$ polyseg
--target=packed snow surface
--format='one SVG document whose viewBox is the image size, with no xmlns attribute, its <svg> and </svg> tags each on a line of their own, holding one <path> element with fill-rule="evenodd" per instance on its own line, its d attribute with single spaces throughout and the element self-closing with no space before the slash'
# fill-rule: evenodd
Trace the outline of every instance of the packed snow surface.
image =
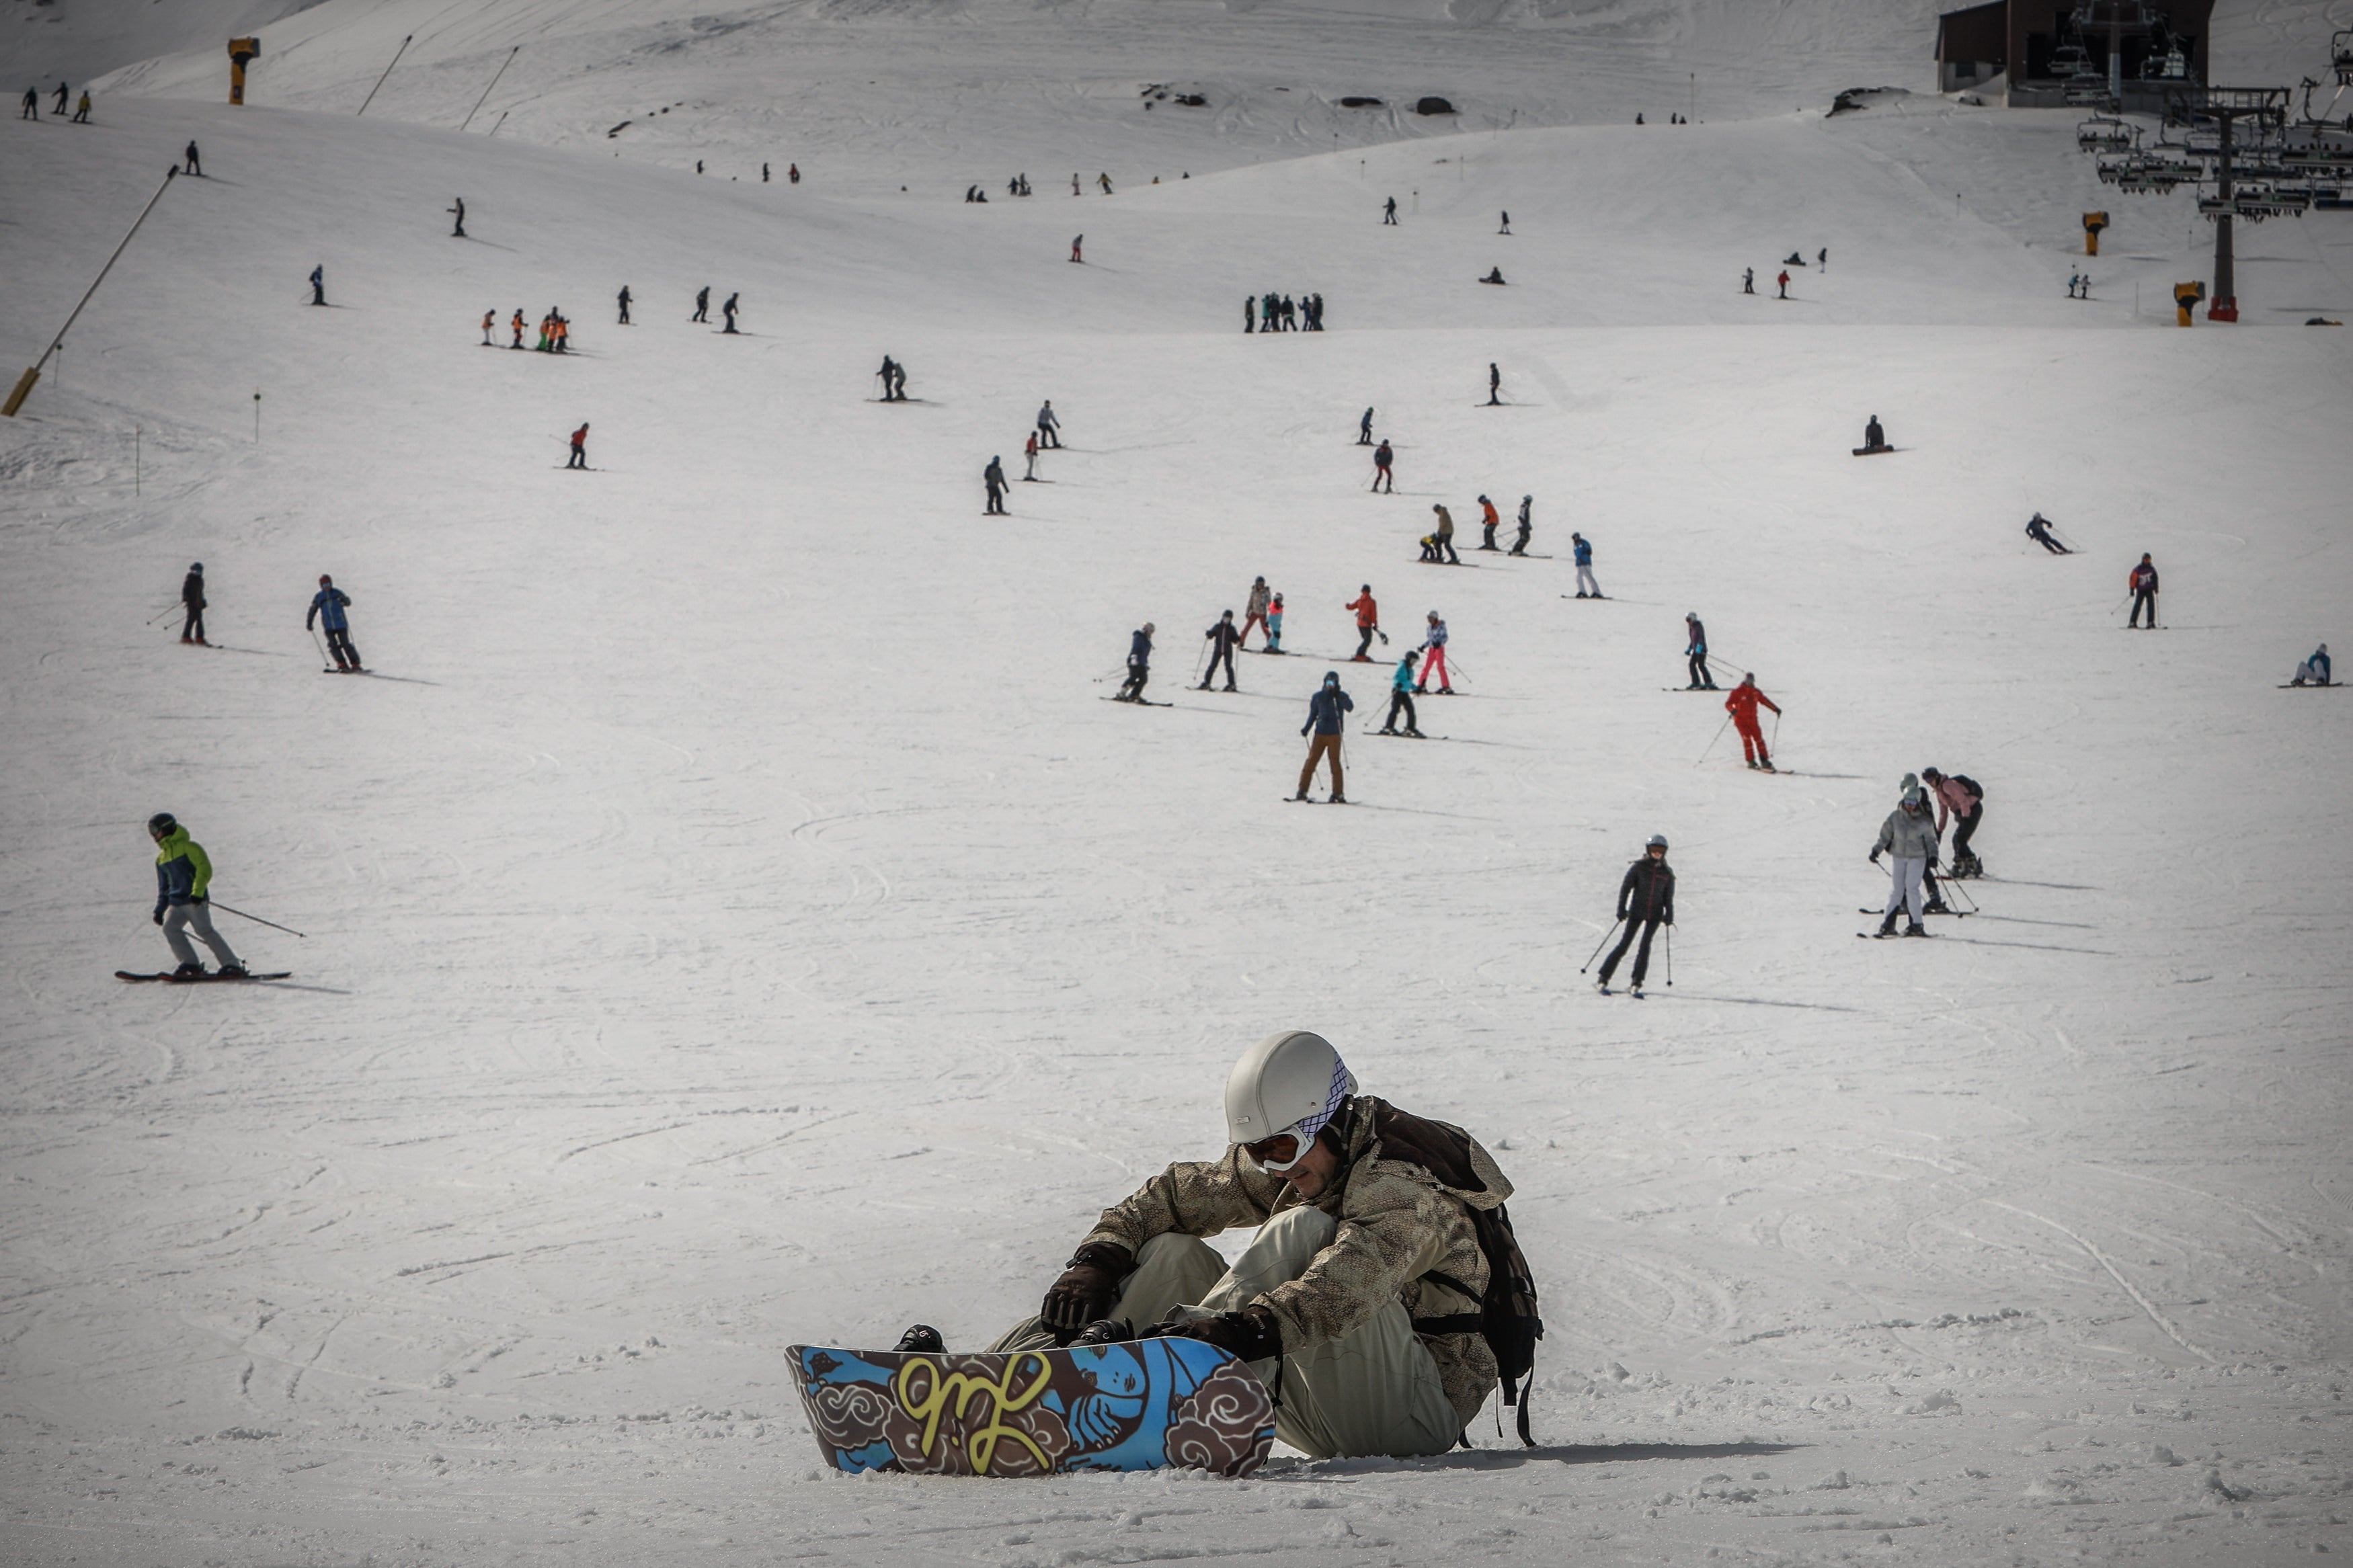
<svg viewBox="0 0 2353 1568">
<path fill-rule="evenodd" d="M 2353 219 L 2329 213 L 2241 234 L 2241 325 L 2171 326 L 2170 283 L 2211 275 L 2189 198 L 2120 198 L 2094 181 L 2067 114 L 1963 109 L 1926 94 L 1828 121 L 1820 72 L 1788 39 L 1841 21 L 1868 66 L 1925 50 L 1845 5 L 1760 7 L 1758 80 L 1814 92 L 1694 127 L 1631 126 L 1630 51 L 1727 50 L 1732 6 L 1167 5 L 1154 68 L 1096 51 L 1153 7 L 786 7 L 669 65 L 553 5 L 540 94 L 464 135 L 454 41 L 355 119 L 366 73 L 429 9 L 333 0 L 277 24 L 253 107 L 221 105 L 217 49 L 121 72 L 90 126 L 13 121 L 0 163 L 0 383 L 36 359 L 188 139 L 206 176 L 174 180 L 0 443 L 0 927 L 14 996 L 0 1022 L 0 1560 L 41 1563 L 2271 1563 L 2352 1549 L 2345 696 L 2277 688 L 2345 623 L 2349 339 Z M 1482 1421 L 1442 1460 L 1272 1463 L 1257 1479 L 851 1480 L 821 1469 L 782 1357 L 790 1342 L 884 1346 L 918 1319 L 972 1346 L 1029 1310 L 1098 1210 L 1170 1161 L 1217 1152 L 1225 1069 L 1261 1034 L 1320 1029 L 1374 1094 L 1472 1129 L 1504 1164 L 1546 1302 L 1531 1452 Z M 1903 773 L 1934 763 L 1986 786 L 1979 910 L 1921 942 L 1862 942 L 1887 884 L 1865 858 Z M 1419 41 L 1370 89 L 1455 91 L 1484 118 L 1348 138 L 1251 110 L 1149 142 L 1143 84 L 1229 81 L 1253 104 L 1384 26 Z M 210 850 L 219 900 L 308 934 L 220 922 L 270 987 L 122 986 L 111 971 L 164 967 L 142 822 L 167 808 Z M 1640 1002 L 1579 974 L 1650 833 L 1672 839 L 1680 921 Z M 1398 655 L 1444 616 L 1458 695 L 1419 700 L 1427 743 L 1374 737 L 1390 666 L 1346 663 L 1364 583 Z M 1681 692 L 1685 611 L 1782 706 L 1773 777 L 1742 768 L 1717 698 Z M 1285 658 L 1243 655 L 1238 695 L 1187 689 L 1205 629 L 1261 574 L 1286 597 Z M 1356 700 L 1345 806 L 1292 804 L 1307 693 L 1335 668 Z M 672 73 L 637 114 L 712 82 L 707 129 L 607 141 L 590 84 L 603 70 Z M 978 477 L 1050 397 L 1071 443 L 985 520 Z M 375 678 L 327 679 L 299 622 L 331 572 Z M 575 325 L 564 357 L 480 347 L 480 319 L 561 306 Z M 1326 333 L 1242 336 L 1246 293 L 1322 291 Z M 1477 554 L 1478 495 L 1535 500 L 1535 559 Z M 922 129 L 959 53 L 995 82 L 949 145 Z M 871 81 L 872 136 L 758 79 Z M 1101 701 L 1145 621 L 1159 628 L 1149 710 Z M 2123 628 L 2124 575 L 2146 550 L 2163 572 L 2163 631 Z M 2332 7 L 2263 5 L 2253 20 L 2321 63 Z M 467 79 L 477 94 L 528 12 L 486 5 Z M 1366 405 L 1398 452 L 1397 494 L 1374 497 L 1355 426 Z M 178 645 L 177 584 L 202 560 L 214 649 Z M 1433 503 L 1452 510 L 1466 567 L 1416 563 Z M 689 9 L 605 7 L 614 30 L 696 32 Z M 1570 531 L 1590 539 L 1606 601 L 1571 599 Z M 2116 216 L 2080 302 L 2080 211 Z M 2020 532 L 2040 509 L 2082 552 L 2050 557 Z M 885 352 L 909 365 L 908 405 L 873 401 Z M 590 473 L 564 472 L 565 434 L 586 420 Z M 1899 451 L 1851 458 L 1874 413 Z M 879 28 L 923 42 L 902 79 Z"/>
</svg>

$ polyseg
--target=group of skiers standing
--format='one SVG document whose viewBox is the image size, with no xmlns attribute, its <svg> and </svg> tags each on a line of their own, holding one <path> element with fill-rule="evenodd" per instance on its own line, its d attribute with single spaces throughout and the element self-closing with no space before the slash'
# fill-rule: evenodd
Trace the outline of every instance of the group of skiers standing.
<svg viewBox="0 0 2353 1568">
<path fill-rule="evenodd" d="M 39 107 L 40 89 L 29 86 L 23 96 L 20 118 L 37 121 L 41 117 Z M 89 91 L 85 88 L 71 117 L 71 123 L 89 124 L 92 103 Z M 54 115 L 64 116 L 68 113 L 69 84 L 61 79 L 55 90 Z"/>
<path fill-rule="evenodd" d="M 1324 302 L 1320 293 L 1302 294 L 1295 302 L 1291 296 L 1270 291 L 1261 296 L 1245 296 L 1244 333 L 1301 331 L 1320 331 L 1324 330 Z"/>
</svg>

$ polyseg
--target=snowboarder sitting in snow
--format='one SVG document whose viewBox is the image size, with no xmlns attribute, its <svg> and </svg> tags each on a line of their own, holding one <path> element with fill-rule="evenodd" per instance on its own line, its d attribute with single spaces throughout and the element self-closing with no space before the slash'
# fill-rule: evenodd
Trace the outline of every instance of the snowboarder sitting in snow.
<svg viewBox="0 0 2353 1568">
<path fill-rule="evenodd" d="M 213 928 L 208 910 L 208 889 L 212 868 L 207 856 L 169 812 L 156 814 L 148 823 L 149 835 L 158 847 L 156 864 L 158 893 L 153 919 L 163 930 L 176 963 L 175 977 L 201 978 L 206 972 L 185 931 L 191 927 L 220 963 L 219 975 L 226 978 L 243 978 L 247 971 L 228 944 Z"/>
<path fill-rule="evenodd" d="M 1500 267 L 1491 268 L 1491 273 L 1477 281 L 1482 284 L 1504 286 L 1507 281 L 1500 272 Z"/>
<path fill-rule="evenodd" d="M 1875 414 L 1869 417 L 1864 434 L 1863 451 L 1867 453 L 1877 452 L 1887 448 L 1883 429 Z"/>
<path fill-rule="evenodd" d="M 1155 626 L 1147 622 L 1132 634 L 1131 649 L 1127 658 L 1126 680 L 1113 700 L 1132 702 L 1144 700 L 1143 694 L 1149 679 L 1149 661 Z"/>
<path fill-rule="evenodd" d="M 1672 926 L 1674 875 L 1667 861 L 1668 841 L 1659 834 L 1647 840 L 1644 857 L 1630 865 L 1619 890 L 1617 920 L 1625 926 L 1623 937 L 1603 963 L 1597 986 L 1603 995 L 1610 994 L 1609 984 L 1620 961 L 1640 937 L 1630 978 L 1632 991 L 1638 997 L 1641 994 L 1653 939 L 1660 925 Z"/>
<path fill-rule="evenodd" d="M 1176 1163 L 1102 1215 L 1032 1317 L 1015 1326 L 992 1347 L 998 1352 L 1123 1342 L 1141 1334 L 1194 1338 L 1233 1353 L 1282 1396 L 1276 1404 L 1276 1436 L 1314 1458 L 1437 1456 L 1454 1445 L 1499 1381 L 1496 1360 L 1478 1325 L 1490 1270 L 1472 1213 L 1499 1209 L 1514 1190 L 1485 1149 L 1459 1128 L 1423 1120 L 1365 1095 L 1334 1047 L 1318 1035 L 1286 1029 L 1245 1052 L 1225 1084 L 1227 1150 L 1218 1160 Z M 1256 1236 L 1230 1267 L 1199 1237 L 1251 1226 Z M 900 1348 L 939 1351 L 937 1331 L 917 1324 Z"/>
<path fill-rule="evenodd" d="M 2049 533 L 2050 522 L 2038 511 L 2033 514 L 2024 531 L 2030 538 L 2042 544 L 2049 552 L 2064 554 L 2073 552 Z"/>
<path fill-rule="evenodd" d="M 1898 911 L 1908 905 L 1909 921 L 1905 937 L 1925 937 L 1928 935 L 1922 922 L 1924 874 L 1936 864 L 1938 839 L 1936 825 L 1917 781 L 1907 776 L 1901 804 L 1885 820 L 1869 859 L 1876 866 L 1882 854 L 1892 853 L 1894 858 L 1893 883 L 1879 937 L 1894 936 Z"/>
<path fill-rule="evenodd" d="M 2326 644 L 2322 643 L 2309 658 L 2299 665 L 2290 685 L 2298 687 L 2309 685 L 2327 686 L 2331 685 L 2331 663 Z"/>
</svg>

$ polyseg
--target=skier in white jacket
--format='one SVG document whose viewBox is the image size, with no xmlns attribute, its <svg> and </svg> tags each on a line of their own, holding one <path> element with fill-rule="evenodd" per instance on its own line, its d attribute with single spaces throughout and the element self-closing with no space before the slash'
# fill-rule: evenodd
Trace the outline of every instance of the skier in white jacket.
<svg viewBox="0 0 2353 1568">
<path fill-rule="evenodd" d="M 1875 866 L 1883 854 L 1893 854 L 1894 863 L 1891 890 L 1878 937 L 1894 936 L 1899 910 L 1908 908 L 1909 922 L 1903 935 L 1909 937 L 1927 936 L 1923 921 L 1923 875 L 1938 858 L 1938 837 L 1934 815 L 1915 774 L 1906 774 L 1901 805 L 1886 817 L 1869 858 Z"/>
</svg>

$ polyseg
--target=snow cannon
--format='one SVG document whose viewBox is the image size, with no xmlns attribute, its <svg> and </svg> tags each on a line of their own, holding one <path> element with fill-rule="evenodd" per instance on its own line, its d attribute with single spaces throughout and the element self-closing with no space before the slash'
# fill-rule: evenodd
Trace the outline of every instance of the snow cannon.
<svg viewBox="0 0 2353 1568">
<path fill-rule="evenodd" d="M 2192 310 L 2206 298 L 2205 285 L 2201 279 L 2174 285 L 2173 291 L 2177 305 L 2177 323 L 2182 327 L 2189 327 L 2193 322 Z"/>
<path fill-rule="evenodd" d="M 2105 211 L 2083 213 L 2082 222 L 2084 233 L 2084 255 L 2095 258 L 2099 254 L 2098 244 L 2099 235 L 2110 224 L 2109 215 Z"/>
<path fill-rule="evenodd" d="M 227 46 L 232 63 L 230 81 L 229 104 L 242 107 L 244 100 L 247 65 L 260 53 L 258 37 L 231 38 Z"/>
</svg>

